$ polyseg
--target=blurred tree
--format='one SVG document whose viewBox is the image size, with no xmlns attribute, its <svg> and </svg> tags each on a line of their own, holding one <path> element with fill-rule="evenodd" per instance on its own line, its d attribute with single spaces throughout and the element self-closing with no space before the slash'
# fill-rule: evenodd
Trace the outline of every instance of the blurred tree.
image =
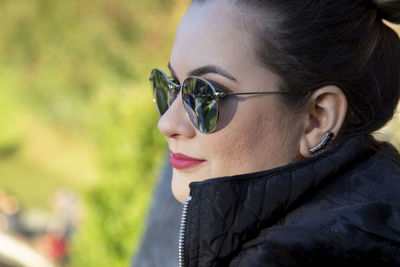
<svg viewBox="0 0 400 267">
<path fill-rule="evenodd" d="M 27 114 L 37 114 L 63 131 L 72 132 L 95 146 L 96 157 L 101 173 L 99 182 L 84 194 L 85 217 L 72 245 L 71 266 L 125 266 L 129 263 L 135 244 L 140 235 L 159 162 L 164 149 L 164 142 L 156 129 L 157 115 L 154 108 L 147 78 L 152 67 L 167 65 L 175 28 L 188 3 L 182 3 L 172 0 L 90 0 L 86 1 L 74 0 L 65 1 L 55 0 L 9 1 L 0 1 L 0 22 L 2 26 L 0 33 L 0 85 L 7 98 L 0 99 L 0 126 L 9 130 L 0 132 L 0 151 L 5 155 L 18 148 L 19 144 L 17 122 L 10 118 L 15 115 L 19 119 Z M 38 158 L 45 156 L 42 150 Z"/>
</svg>

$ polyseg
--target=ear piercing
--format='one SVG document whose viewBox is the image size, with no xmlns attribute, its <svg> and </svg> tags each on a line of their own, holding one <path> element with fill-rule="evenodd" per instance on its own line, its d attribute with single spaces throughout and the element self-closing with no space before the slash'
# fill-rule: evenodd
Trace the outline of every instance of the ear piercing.
<svg viewBox="0 0 400 267">
<path fill-rule="evenodd" d="M 334 135 L 332 132 L 327 132 L 325 136 L 321 142 L 318 145 L 314 147 L 309 149 L 310 154 L 313 154 L 325 148 L 328 143 Z"/>
</svg>

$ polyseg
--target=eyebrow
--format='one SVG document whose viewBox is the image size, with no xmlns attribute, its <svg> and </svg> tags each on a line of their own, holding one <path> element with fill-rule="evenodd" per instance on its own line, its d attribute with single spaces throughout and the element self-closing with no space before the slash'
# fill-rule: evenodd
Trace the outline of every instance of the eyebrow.
<svg viewBox="0 0 400 267">
<path fill-rule="evenodd" d="M 236 78 L 220 67 L 216 65 L 206 65 L 201 67 L 200 67 L 193 70 L 188 73 L 188 76 L 201 76 L 209 73 L 213 73 L 218 74 L 224 77 L 233 81 L 237 82 Z M 169 70 L 170 68 L 171 74 L 172 76 L 177 77 L 169 61 L 168 66 Z"/>
</svg>

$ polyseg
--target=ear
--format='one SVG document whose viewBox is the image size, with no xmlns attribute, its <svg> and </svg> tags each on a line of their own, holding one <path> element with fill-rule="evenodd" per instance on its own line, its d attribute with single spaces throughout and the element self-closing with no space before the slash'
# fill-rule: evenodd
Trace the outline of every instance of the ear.
<svg viewBox="0 0 400 267">
<path fill-rule="evenodd" d="M 336 136 L 337 136 L 343 125 L 346 115 L 348 107 L 347 99 L 341 89 L 332 85 L 322 87 L 314 92 L 310 97 L 305 109 L 304 124 L 304 130 L 301 138 L 299 147 L 300 153 L 303 157 L 310 157 L 311 155 L 309 149 L 318 145 L 323 139 L 327 132 L 331 132 Z"/>
</svg>

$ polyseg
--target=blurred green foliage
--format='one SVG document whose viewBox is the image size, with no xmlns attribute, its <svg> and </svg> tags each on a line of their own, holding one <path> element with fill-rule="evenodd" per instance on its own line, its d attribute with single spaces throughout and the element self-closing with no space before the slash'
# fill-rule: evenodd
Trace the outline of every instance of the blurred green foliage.
<svg viewBox="0 0 400 267">
<path fill-rule="evenodd" d="M 159 163 L 164 152 L 164 142 L 156 127 L 157 116 L 153 103 L 147 78 L 151 68 L 167 65 L 175 29 L 188 3 L 171 0 L 90 0 L 86 1 L 74 0 L 65 1 L 55 0 L 0 0 L 0 95 L 0 185 L 14 191 L 23 201 L 25 205 L 42 205 L 51 189 L 66 185 L 82 193 L 84 206 L 83 224 L 74 237 L 71 266 L 127 266 L 140 236 Z M 96 163 L 94 171 L 87 167 L 92 160 Z M 97 176 L 89 185 L 86 181 L 89 176 Z"/>
<path fill-rule="evenodd" d="M 139 88 L 121 94 L 114 91 L 105 92 L 98 101 L 97 114 L 99 118 L 97 128 L 97 139 L 102 149 L 100 159 L 102 174 L 107 179 L 101 179 L 87 195 L 85 223 L 75 241 L 75 250 L 72 260 L 72 266 L 126 266 L 135 244 L 133 241 L 139 238 L 141 231 L 141 224 L 145 222 L 147 204 L 151 196 L 150 192 L 156 175 L 155 171 L 160 160 L 162 143 L 154 123 L 155 119 L 153 112 L 154 107 L 146 102 L 150 95 L 146 94 L 140 94 Z M 94 240 L 99 243 L 94 245 Z"/>
<path fill-rule="evenodd" d="M 117 90 L 129 83 L 134 83 L 143 79 L 149 67 L 161 60 L 165 64 L 172 41 L 173 30 L 177 23 L 177 19 L 173 18 L 175 7 L 172 0 L 129 1 L 125 0 L 58 1 L 42 0 L 27 1 L 17 0 L 13 1 L 0 1 L 0 21 L 2 28 L 0 35 L 1 75 L 11 77 L 13 89 L 46 115 L 54 120 L 75 125 L 81 123 L 80 127 L 86 127 L 90 110 L 86 108 L 93 97 L 101 89 L 106 87 Z M 6 86 L 3 80 L 2 86 Z"/>
</svg>

